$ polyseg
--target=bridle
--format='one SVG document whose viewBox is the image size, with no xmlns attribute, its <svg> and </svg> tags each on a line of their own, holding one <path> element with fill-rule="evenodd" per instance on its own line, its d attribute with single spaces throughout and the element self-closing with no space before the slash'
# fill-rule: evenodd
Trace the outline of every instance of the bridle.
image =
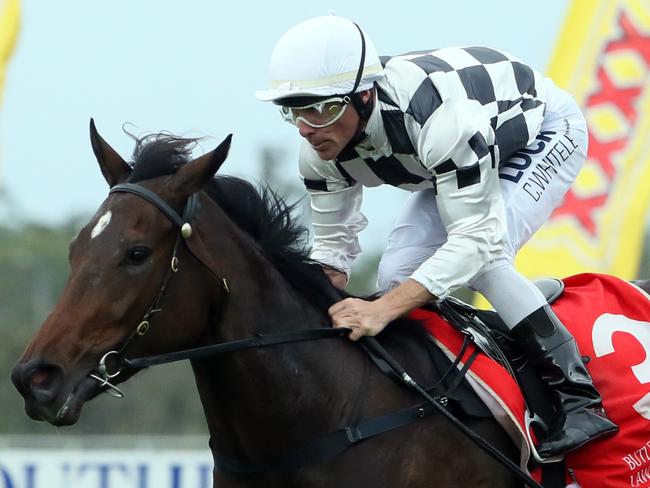
<svg viewBox="0 0 650 488">
<path fill-rule="evenodd" d="M 155 205 L 180 231 L 175 242 L 169 266 L 166 271 L 159 289 L 140 322 L 130 334 L 118 349 L 110 351 L 103 355 L 97 367 L 97 375 L 91 372 L 90 376 L 100 381 L 102 387 L 107 387 L 107 393 L 120 398 L 125 395 L 114 385 L 107 381 L 119 375 L 122 370 L 125 351 L 147 333 L 150 328 L 151 317 L 162 310 L 161 303 L 167 288 L 173 276 L 177 273 L 179 266 L 178 251 L 181 241 L 189 238 L 192 234 L 191 222 L 196 206 L 197 197 L 193 193 L 187 200 L 182 216 L 154 192 L 141 185 L 130 183 L 121 183 L 113 186 L 109 191 L 109 195 L 117 192 L 134 194 Z M 224 280 L 224 285 L 227 290 L 227 285 Z M 108 362 L 114 362 L 111 367 Z"/>
<path fill-rule="evenodd" d="M 345 336 L 350 330 L 343 328 L 320 328 L 296 330 L 265 335 L 260 334 L 248 339 L 244 339 L 152 356 L 127 359 L 124 354 L 135 342 L 143 337 L 150 329 L 152 316 L 162 311 L 162 302 L 168 285 L 180 268 L 178 252 L 183 243 L 188 250 L 222 285 L 226 295 L 231 293 L 226 279 L 220 276 L 193 251 L 190 242 L 193 232 L 192 222 L 198 205 L 198 194 L 192 194 L 188 197 L 181 215 L 158 195 L 144 186 L 133 183 L 122 183 L 114 185 L 108 193 L 129 193 L 142 198 L 156 207 L 166 216 L 179 231 L 173 248 L 172 257 L 157 293 L 136 327 L 119 347 L 104 354 L 101 358 L 95 370 L 88 375 L 98 381 L 106 393 L 119 398 L 124 397 L 124 393 L 116 386 L 109 381 L 118 376 L 124 368 L 137 369 L 187 359 L 199 359 L 225 353 L 286 343 Z"/>
</svg>

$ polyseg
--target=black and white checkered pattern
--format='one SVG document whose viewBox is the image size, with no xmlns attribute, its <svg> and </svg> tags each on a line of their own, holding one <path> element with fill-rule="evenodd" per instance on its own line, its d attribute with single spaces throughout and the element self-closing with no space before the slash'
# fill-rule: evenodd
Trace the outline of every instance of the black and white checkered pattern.
<svg viewBox="0 0 650 488">
<path fill-rule="evenodd" d="M 452 171 L 456 173 L 457 190 L 481 183 L 481 172 L 497 167 L 500 161 L 532 142 L 542 122 L 545 107 L 543 97 L 544 77 L 537 72 L 506 53 L 485 47 L 456 47 L 427 51 L 413 52 L 398 56 L 382 58 L 386 75 L 378 86 L 378 102 L 381 123 L 368 124 L 367 148 L 363 143 L 340 154 L 335 164 L 344 182 L 351 185 L 357 182 L 365 186 L 376 186 L 384 183 L 411 191 L 436 187 L 436 179 Z M 462 142 L 445 137 L 449 118 L 443 114 L 446 104 L 461 103 L 480 103 L 481 115 L 486 121 L 477 130 L 471 129 Z M 308 190 L 331 191 L 341 187 L 341 182 L 310 178 L 303 174 Z M 390 148 L 381 149 L 372 146 L 373 141 L 387 139 Z M 427 147 L 434 148 L 425 155 L 417 152 Z M 424 136 L 432 141 L 421 141 Z M 472 124 L 477 121 L 468 119 Z M 434 155 L 446 155 L 439 158 Z"/>
</svg>

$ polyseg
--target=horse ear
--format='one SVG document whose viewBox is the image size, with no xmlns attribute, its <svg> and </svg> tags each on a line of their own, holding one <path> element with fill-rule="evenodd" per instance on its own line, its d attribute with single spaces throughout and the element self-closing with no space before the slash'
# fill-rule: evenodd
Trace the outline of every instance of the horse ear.
<svg viewBox="0 0 650 488">
<path fill-rule="evenodd" d="M 173 186 L 177 192 L 185 195 L 189 195 L 198 191 L 212 179 L 227 157 L 231 143 L 232 134 L 229 134 L 216 149 L 207 153 L 184 165 L 180 168 L 174 177 L 173 182 Z"/>
<path fill-rule="evenodd" d="M 97 130 L 93 119 L 91 117 L 90 122 L 90 137 L 92 148 L 98 162 L 103 175 L 110 187 L 125 180 L 129 175 L 131 171 L 130 165 L 124 161 L 120 155 L 100 136 Z"/>
</svg>

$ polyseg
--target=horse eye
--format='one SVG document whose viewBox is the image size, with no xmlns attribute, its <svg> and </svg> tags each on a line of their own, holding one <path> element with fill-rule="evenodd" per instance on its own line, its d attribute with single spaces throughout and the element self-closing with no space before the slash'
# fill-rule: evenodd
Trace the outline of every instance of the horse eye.
<svg viewBox="0 0 650 488">
<path fill-rule="evenodd" d="M 128 250 L 126 254 L 125 261 L 127 264 L 138 265 L 143 264 L 150 255 L 152 251 L 148 248 L 144 247 L 135 247 Z"/>
</svg>

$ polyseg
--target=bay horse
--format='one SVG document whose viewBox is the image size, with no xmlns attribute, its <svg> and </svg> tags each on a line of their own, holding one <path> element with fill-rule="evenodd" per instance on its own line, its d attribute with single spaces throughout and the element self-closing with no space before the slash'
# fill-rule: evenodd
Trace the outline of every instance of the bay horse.
<svg viewBox="0 0 650 488">
<path fill-rule="evenodd" d="M 327 311 L 338 295 L 318 264 L 309 260 L 305 229 L 290 215 L 291 207 L 269 190 L 259 191 L 245 180 L 216 175 L 230 148 L 230 135 L 215 150 L 195 159 L 190 158 L 194 141 L 160 134 L 137 140 L 133 164 L 129 164 L 99 135 L 91 119 L 91 144 L 103 175 L 112 191 L 69 246 L 70 274 L 62 295 L 12 371 L 12 380 L 24 399 L 27 416 L 59 426 L 75 424 L 85 402 L 127 380 L 138 369 L 115 369 L 108 374 L 111 352 L 131 359 L 295 330 L 331 327 Z M 380 373 L 357 344 L 343 337 L 276 345 L 192 360 L 193 371 L 207 421 L 213 453 L 225 459 L 262 460 L 275 459 L 342 426 L 412 406 L 422 399 Z M 523 486 L 519 480 L 464 437 L 441 415 L 430 416 L 357 444 L 333 457 L 294 469 L 264 470 L 244 475 L 214 468 L 214 485 L 220 487 L 474 487 L 505 488 Z M 405 367 L 425 380 L 436 375 L 426 350 L 409 332 L 419 324 L 405 319 L 390 325 L 382 336 Z M 519 459 L 514 444 L 494 419 L 468 418 L 467 425 L 512 460 Z M 173 222 L 192 200 L 193 211 L 191 226 Z M 149 194 L 134 194 L 128 185 L 137 185 Z"/>
</svg>

